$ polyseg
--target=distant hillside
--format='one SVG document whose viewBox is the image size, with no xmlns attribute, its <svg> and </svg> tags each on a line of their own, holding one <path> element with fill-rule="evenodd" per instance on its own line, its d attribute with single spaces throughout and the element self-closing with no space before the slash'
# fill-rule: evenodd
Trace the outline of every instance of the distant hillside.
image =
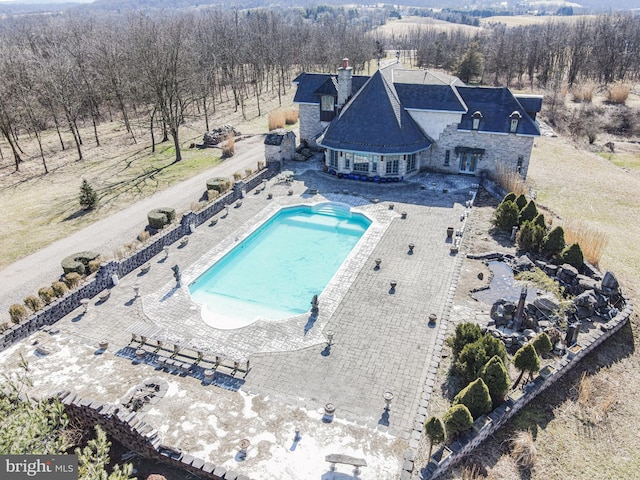
<svg viewBox="0 0 640 480">
<path fill-rule="evenodd" d="M 0 0 L 0 14 L 14 15 L 44 12 L 57 12 L 75 8 L 92 11 L 99 10 L 110 11 L 195 8 L 205 6 L 215 6 L 232 9 L 240 9 L 262 7 L 312 7 L 320 4 L 337 5 L 372 5 L 369 0 L 225 0 L 70 0 Z M 526 2 L 510 0 L 505 8 L 505 1 L 481 1 L 473 3 L 473 10 L 507 10 L 524 14 L 523 8 L 530 11 L 538 10 L 551 15 L 562 7 L 573 7 L 576 14 L 640 9 L 640 0 L 618 0 L 614 2 L 607 0 L 580 0 L 573 2 L 561 0 L 545 0 Z M 415 7 L 426 9 L 450 8 L 468 11 L 470 4 L 469 0 L 405 0 L 400 4 L 394 3 L 393 6 Z"/>
</svg>

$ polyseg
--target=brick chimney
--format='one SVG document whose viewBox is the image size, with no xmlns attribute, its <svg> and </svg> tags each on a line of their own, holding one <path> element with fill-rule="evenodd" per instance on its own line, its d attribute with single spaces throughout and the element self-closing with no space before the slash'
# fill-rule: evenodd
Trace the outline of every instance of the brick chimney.
<svg viewBox="0 0 640 480">
<path fill-rule="evenodd" d="M 343 58 L 342 63 L 342 67 L 338 69 L 338 96 L 337 103 L 338 109 L 342 107 L 352 95 L 352 67 L 349 66 L 347 58 Z"/>
</svg>

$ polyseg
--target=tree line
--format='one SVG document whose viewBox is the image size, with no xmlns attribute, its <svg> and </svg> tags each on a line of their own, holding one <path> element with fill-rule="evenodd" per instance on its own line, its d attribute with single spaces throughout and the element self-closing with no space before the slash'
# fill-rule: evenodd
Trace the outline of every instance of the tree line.
<svg viewBox="0 0 640 480">
<path fill-rule="evenodd" d="M 549 88 L 563 81 L 570 86 L 586 80 L 607 84 L 617 81 L 637 81 L 640 71 L 640 17 L 629 14 L 614 14 L 578 18 L 568 21 L 549 21 L 542 24 L 511 27 L 499 24 L 480 30 L 459 29 L 444 31 L 431 28 L 416 28 L 403 35 L 388 40 L 400 49 L 415 51 L 417 65 L 427 68 L 440 68 L 454 72 L 466 54 L 475 50 L 483 61 L 478 63 L 474 77 L 475 81 L 482 84 L 540 88 Z"/>
<path fill-rule="evenodd" d="M 265 95 L 283 97 L 288 93 L 293 76 L 299 72 L 333 72 L 342 57 L 348 57 L 357 72 L 363 70 L 388 47 L 411 53 L 418 67 L 442 69 L 461 74 L 465 82 L 558 90 L 561 84 L 573 85 L 588 80 L 604 84 L 637 80 L 640 70 L 640 17 L 622 14 L 578 18 L 571 22 L 550 21 L 543 24 L 508 28 L 502 24 L 475 30 L 458 28 L 444 31 L 427 27 L 410 29 L 406 34 L 384 37 L 374 29 L 387 21 L 388 9 L 343 8 L 323 6 L 313 8 L 234 10 L 208 8 L 192 11 L 110 12 L 9 17 L 0 21 L 0 136 L 5 140 L 0 159 L 10 150 L 11 161 L 19 171 L 24 153 L 20 145 L 26 137 L 37 144 L 45 173 L 48 169 L 41 136 L 44 129 L 55 129 L 61 149 L 74 148 L 81 161 L 85 142 L 101 143 L 98 126 L 107 119 L 122 122 L 132 142 L 138 142 L 134 121 L 150 133 L 152 152 L 157 141 L 173 140 L 177 162 L 181 159 L 180 126 L 192 115 L 202 116 L 209 131 L 209 118 L 223 102 L 231 102 L 244 116 L 246 99 L 253 98 L 261 115 L 261 100 Z M 91 138 L 83 138 L 79 128 L 83 121 L 93 125 Z"/>
<path fill-rule="evenodd" d="M 230 101 L 244 113 L 246 98 L 255 97 L 260 115 L 260 98 L 267 94 L 282 97 L 287 94 L 294 73 L 301 71 L 334 71 L 341 58 L 347 56 L 356 69 L 361 69 L 374 57 L 375 45 L 371 30 L 385 21 L 384 10 L 348 9 L 323 7 L 317 9 L 261 10 L 225 10 L 213 8 L 191 12 L 179 11 L 115 13 L 25 16 L 2 19 L 0 24 L 0 131 L 18 171 L 24 154 L 20 144 L 26 135 L 37 142 L 44 171 L 48 171 L 41 135 L 45 129 L 55 128 L 61 149 L 69 148 L 69 138 L 81 161 L 85 142 L 101 143 L 98 125 L 105 120 L 122 121 L 132 142 L 138 142 L 132 121 L 142 121 L 150 133 L 153 151 L 157 140 L 173 140 L 177 162 L 181 159 L 179 130 L 188 115 L 203 115 L 208 131 L 210 116 L 221 103 Z M 93 125 L 91 138 L 84 138 L 78 127 L 80 121 Z"/>
</svg>

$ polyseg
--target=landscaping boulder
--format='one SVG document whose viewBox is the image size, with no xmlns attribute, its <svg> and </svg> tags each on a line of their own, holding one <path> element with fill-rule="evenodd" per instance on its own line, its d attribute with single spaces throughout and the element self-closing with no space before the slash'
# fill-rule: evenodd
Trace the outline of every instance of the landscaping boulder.
<svg viewBox="0 0 640 480">
<path fill-rule="evenodd" d="M 615 276 L 609 271 L 607 271 L 604 276 L 602 280 L 601 288 L 603 293 L 607 295 L 615 294 L 619 294 L 619 284 Z"/>
<path fill-rule="evenodd" d="M 535 266 L 534 262 L 530 259 L 528 255 L 525 254 L 517 258 L 517 259 L 514 266 L 514 270 L 521 272 L 530 270 Z"/>
<path fill-rule="evenodd" d="M 554 296 L 550 295 L 541 295 L 536 298 L 533 302 L 534 306 L 544 312 L 548 312 L 550 313 L 555 311 L 559 308 L 560 304 L 558 300 Z"/>
</svg>

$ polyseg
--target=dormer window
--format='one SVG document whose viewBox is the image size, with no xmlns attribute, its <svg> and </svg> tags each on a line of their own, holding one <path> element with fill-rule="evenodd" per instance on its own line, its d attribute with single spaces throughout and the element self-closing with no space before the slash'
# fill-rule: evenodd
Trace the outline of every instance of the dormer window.
<svg viewBox="0 0 640 480">
<path fill-rule="evenodd" d="M 327 95 L 323 95 L 321 98 L 321 110 L 324 112 L 332 112 L 334 111 L 335 99 L 333 96 Z"/>
<path fill-rule="evenodd" d="M 483 117 L 482 113 L 479 111 L 477 111 L 472 114 L 472 129 L 474 130 L 478 130 L 479 128 L 480 121 Z"/>
<path fill-rule="evenodd" d="M 330 122 L 335 116 L 335 97 L 330 95 L 322 95 L 320 102 L 320 120 L 324 122 Z"/>
<path fill-rule="evenodd" d="M 516 133 L 519 121 L 522 117 L 522 116 L 518 111 L 514 111 L 510 116 L 510 133 Z"/>
</svg>

